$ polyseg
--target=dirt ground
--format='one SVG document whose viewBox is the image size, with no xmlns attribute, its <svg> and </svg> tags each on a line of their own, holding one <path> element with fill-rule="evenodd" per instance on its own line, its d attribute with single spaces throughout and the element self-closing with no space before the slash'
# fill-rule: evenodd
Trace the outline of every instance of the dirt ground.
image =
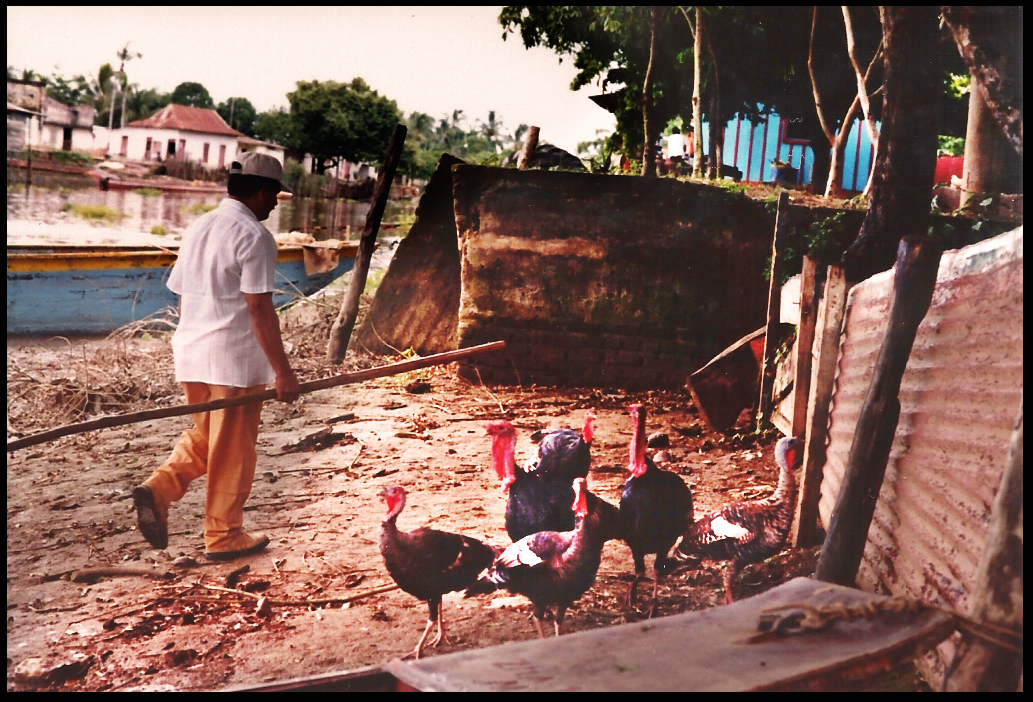
<svg viewBox="0 0 1033 702">
<path fill-rule="evenodd" d="M 401 484 L 410 494 L 398 526 L 405 530 L 427 525 L 506 546 L 503 497 L 491 464 L 484 422 L 505 416 L 517 426 L 519 462 L 537 450 L 529 435 L 538 428 L 580 427 L 589 407 L 598 413 L 589 487 L 615 505 L 628 472 L 629 404 L 640 401 L 649 409 L 647 432 L 667 434 L 671 461 L 663 466 L 680 474 L 692 488 L 697 515 L 732 501 L 768 496 L 778 478 L 772 452 L 777 433 L 749 434 L 746 412 L 736 429 L 719 435 L 706 429 L 687 391 L 625 392 L 617 388 L 573 389 L 480 386 L 457 380 L 451 365 L 309 394 L 290 406 L 272 402 L 264 408 L 256 480 L 245 513 L 245 528 L 271 536 L 265 552 L 226 565 L 207 562 L 203 555 L 204 483 L 198 480 L 170 512 L 170 545 L 163 552 L 152 549 L 138 534 L 130 493 L 165 457 L 190 420 L 180 417 L 85 433 L 7 454 L 7 690 L 218 690 L 382 664 L 411 651 L 427 620 L 427 606 L 395 588 L 383 565 L 376 539 L 385 508 L 378 494 L 386 485 Z M 93 416 L 183 403 L 172 378 L 168 338 L 119 335 L 100 341 L 8 342 L 8 437 L 24 435 Z M 536 637 L 526 599 L 499 594 L 464 600 L 459 593 L 445 596 L 444 615 L 453 644 L 424 649 L 426 657 Z M 623 604 L 634 571 L 630 551 L 622 542 L 609 542 L 594 586 L 566 613 L 565 634 L 644 619 L 647 612 L 647 582 L 634 609 Z M 717 606 L 723 599 L 722 564 L 703 563 L 699 568 L 682 567 L 662 583 L 656 617 Z M 304 381 L 331 374 L 321 361 L 334 303 L 283 317 L 289 352 Z M 734 590 L 740 599 L 814 571 L 818 548 L 785 551 L 766 562 L 746 567 Z M 870 689 L 921 689 L 909 663 Z M 343 370 L 398 360 L 349 357 Z"/>
</svg>

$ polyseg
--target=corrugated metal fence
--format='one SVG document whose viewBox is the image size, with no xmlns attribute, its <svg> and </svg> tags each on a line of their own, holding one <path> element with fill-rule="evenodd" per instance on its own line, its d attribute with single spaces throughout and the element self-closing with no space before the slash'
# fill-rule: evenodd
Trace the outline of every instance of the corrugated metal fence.
<svg viewBox="0 0 1033 702">
<path fill-rule="evenodd" d="M 982 551 L 993 502 L 1000 480 L 1023 389 L 1023 229 L 943 255 L 931 307 L 920 326 L 900 390 L 901 414 L 857 582 L 865 590 L 904 595 L 966 613 L 973 575 Z M 840 488 L 857 418 L 883 338 L 893 291 L 892 270 L 857 285 L 851 290 L 841 343 L 820 506 L 821 522 L 828 525 Z M 949 639 L 924 659 L 923 672 L 935 688 L 953 655 L 954 641 Z"/>
</svg>

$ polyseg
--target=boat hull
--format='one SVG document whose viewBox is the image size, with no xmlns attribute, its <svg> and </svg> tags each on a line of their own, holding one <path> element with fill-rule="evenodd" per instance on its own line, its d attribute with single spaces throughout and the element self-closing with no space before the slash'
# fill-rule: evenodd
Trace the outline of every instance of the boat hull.
<svg viewBox="0 0 1033 702">
<path fill-rule="evenodd" d="M 178 297 L 165 285 L 177 255 L 175 250 L 152 247 L 8 247 L 7 294 L 7 335 L 68 335 L 108 333 L 120 327 L 143 320 L 167 308 L 178 307 Z M 302 246 L 282 246 L 278 253 L 276 290 L 273 297 L 274 305 L 280 307 L 302 296 L 312 294 L 353 268 L 357 246 L 345 244 L 337 248 L 337 264 L 326 272 L 307 275 Z"/>
</svg>

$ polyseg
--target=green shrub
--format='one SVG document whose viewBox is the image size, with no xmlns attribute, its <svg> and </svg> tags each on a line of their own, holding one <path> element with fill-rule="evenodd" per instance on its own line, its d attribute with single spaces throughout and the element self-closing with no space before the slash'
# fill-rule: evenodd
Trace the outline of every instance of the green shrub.
<svg viewBox="0 0 1033 702">
<path fill-rule="evenodd" d="M 112 222 L 116 222 L 127 215 L 104 205 L 89 205 L 69 203 L 65 203 L 60 210 L 64 212 L 70 212 L 81 218 L 91 220 L 102 220 Z"/>
<path fill-rule="evenodd" d="M 151 228 L 150 233 L 157 236 L 165 236 L 169 233 L 167 229 L 164 225 L 155 225 Z"/>
</svg>

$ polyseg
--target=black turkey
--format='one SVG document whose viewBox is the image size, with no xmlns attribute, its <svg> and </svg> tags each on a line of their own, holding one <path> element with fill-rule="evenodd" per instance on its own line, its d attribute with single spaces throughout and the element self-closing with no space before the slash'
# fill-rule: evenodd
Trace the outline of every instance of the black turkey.
<svg viewBox="0 0 1033 702">
<path fill-rule="evenodd" d="M 445 633 L 442 612 L 442 596 L 446 593 L 462 590 L 474 583 L 480 573 L 490 566 L 495 557 L 495 550 L 476 539 L 424 527 L 408 532 L 399 531 L 395 523 L 406 502 L 406 491 L 401 487 L 393 486 L 385 489 L 379 494 L 387 502 L 387 513 L 380 528 L 379 545 L 388 572 L 402 590 L 418 599 L 428 603 L 429 617 L 426 627 L 414 650 L 406 656 L 418 658 L 432 625 L 437 621 L 438 631 L 432 645 L 436 646 L 442 641 L 450 644 Z"/>
<path fill-rule="evenodd" d="M 571 480 L 580 476 L 581 466 L 563 465 L 561 461 L 547 460 L 548 469 L 528 470 L 517 467 L 515 459 L 516 430 L 508 420 L 494 420 L 485 425 L 486 433 L 492 437 L 492 458 L 493 466 L 501 481 L 502 490 L 508 493 L 505 521 L 507 533 L 514 542 L 532 534 L 544 531 L 566 532 L 575 527 L 575 517 L 570 507 L 574 497 Z M 600 512 L 601 526 L 606 539 L 619 538 L 619 515 L 616 508 L 595 495 L 589 494 L 587 498 L 590 510 Z M 591 419 L 586 419 L 586 426 L 590 427 Z M 583 469 L 587 475 L 587 466 Z"/>
<path fill-rule="evenodd" d="M 660 469 L 646 454 L 646 410 L 640 403 L 628 407 L 633 423 L 629 468 L 633 474 L 624 484 L 620 503 L 621 537 L 631 547 L 636 572 L 628 593 L 627 606 L 633 606 L 638 582 L 645 577 L 645 555 L 655 553 L 654 570 L 654 585 L 649 616 L 654 612 L 659 581 L 668 569 L 668 553 L 679 537 L 689 528 L 693 520 L 693 507 L 690 489 L 677 474 Z"/>
<path fill-rule="evenodd" d="M 800 441 L 792 437 L 783 437 L 775 447 L 775 460 L 780 469 L 778 487 L 769 498 L 732 504 L 699 518 L 688 530 L 673 555 L 679 562 L 695 556 L 710 560 L 730 560 L 725 573 L 725 604 L 733 603 L 732 588 L 733 580 L 744 564 L 761 562 L 782 550 L 791 526 L 795 509 L 796 483 L 793 472 L 802 456 Z"/>
</svg>

